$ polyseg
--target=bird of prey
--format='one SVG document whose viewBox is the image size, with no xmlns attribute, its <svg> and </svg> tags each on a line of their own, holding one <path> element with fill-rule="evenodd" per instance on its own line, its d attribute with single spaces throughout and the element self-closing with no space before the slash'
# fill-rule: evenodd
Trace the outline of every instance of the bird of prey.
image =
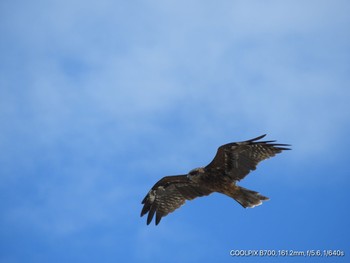
<svg viewBox="0 0 350 263">
<path fill-rule="evenodd" d="M 224 194 L 236 200 L 244 208 L 257 206 L 269 198 L 255 191 L 250 190 L 237 185 L 236 183 L 248 175 L 250 171 L 255 170 L 259 162 L 274 156 L 284 150 L 290 150 L 287 144 L 279 144 L 274 141 L 258 141 L 267 135 L 266 134 L 246 141 L 230 143 L 220 146 L 213 160 L 207 166 L 194 169 L 184 175 L 166 176 L 159 180 L 150 190 L 142 201 L 143 207 L 141 213 L 141 217 L 148 213 L 147 222 L 148 226 L 155 215 L 155 224 L 158 225 L 162 217 L 166 216 L 184 204 L 186 200 L 191 200 L 197 197 L 206 196 L 214 192 Z"/>
</svg>

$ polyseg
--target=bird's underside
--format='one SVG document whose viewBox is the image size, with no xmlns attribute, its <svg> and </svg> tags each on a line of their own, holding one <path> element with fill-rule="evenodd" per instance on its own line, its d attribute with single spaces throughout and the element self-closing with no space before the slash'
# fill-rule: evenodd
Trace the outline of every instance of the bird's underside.
<svg viewBox="0 0 350 263">
<path fill-rule="evenodd" d="M 156 217 L 155 222 L 157 226 L 162 218 L 172 212 L 184 204 L 186 200 L 191 200 L 197 197 L 206 196 L 214 192 L 222 193 L 234 199 L 244 207 L 254 207 L 269 199 L 255 191 L 246 189 L 235 184 L 245 177 L 250 171 L 255 170 L 258 163 L 264 160 L 274 156 L 284 150 L 290 150 L 287 144 L 278 144 L 273 141 L 257 141 L 266 136 L 265 134 L 256 138 L 246 141 L 226 144 L 219 147 L 215 156 L 211 163 L 204 167 L 194 169 L 185 175 L 168 176 L 164 177 L 155 184 L 147 194 L 142 202 L 143 206 L 141 213 L 142 216 L 148 213 L 147 224 L 150 224 L 155 214 Z"/>
</svg>

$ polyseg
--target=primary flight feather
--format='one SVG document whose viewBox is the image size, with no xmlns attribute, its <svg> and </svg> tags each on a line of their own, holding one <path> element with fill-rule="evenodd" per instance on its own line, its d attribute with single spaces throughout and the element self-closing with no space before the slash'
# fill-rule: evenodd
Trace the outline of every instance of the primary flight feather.
<svg viewBox="0 0 350 263">
<path fill-rule="evenodd" d="M 155 184 L 147 194 L 142 202 L 143 206 L 141 213 L 141 217 L 148 213 L 147 220 L 147 224 L 150 224 L 155 214 L 155 224 L 158 225 L 162 217 L 166 216 L 184 204 L 186 200 L 191 200 L 197 197 L 205 196 L 215 192 L 224 194 L 234 199 L 244 207 L 253 207 L 259 205 L 268 198 L 254 191 L 238 186 L 236 183 L 248 175 L 250 171 L 255 170 L 259 162 L 274 156 L 284 150 L 290 150 L 287 144 L 279 144 L 274 141 L 258 141 L 267 135 L 263 135 L 256 138 L 245 141 L 225 144 L 219 147 L 213 160 L 207 166 L 194 169 L 187 174 L 183 175 L 169 176 L 164 177 Z"/>
</svg>

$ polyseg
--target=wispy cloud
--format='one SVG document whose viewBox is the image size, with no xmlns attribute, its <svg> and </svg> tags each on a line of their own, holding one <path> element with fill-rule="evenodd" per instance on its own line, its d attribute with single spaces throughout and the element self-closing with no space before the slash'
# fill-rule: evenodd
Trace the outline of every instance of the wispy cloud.
<svg viewBox="0 0 350 263">
<path fill-rule="evenodd" d="M 139 203 L 154 180 L 167 173 L 182 173 L 196 166 L 203 165 L 212 158 L 217 146 L 228 141 L 242 140 L 265 133 L 269 133 L 269 138 L 293 144 L 294 151 L 285 157 L 292 163 L 308 165 L 308 170 L 318 170 L 310 164 L 331 159 L 344 160 L 345 139 L 349 130 L 348 89 L 349 53 L 350 35 L 347 30 L 350 6 L 347 1 L 285 1 L 281 3 L 276 1 L 224 2 L 220 3 L 177 1 L 125 2 L 105 0 L 97 2 L 36 1 L 28 3 L 6 2 L 1 3 L 0 29 L 2 33 L 0 71 L 0 166 L 2 194 L 8 202 L 1 206 L 5 229 L 20 225 L 41 231 L 48 236 L 69 237 L 97 225 L 118 223 L 130 242 L 139 249 L 136 257 L 153 257 L 159 249 L 171 250 L 162 246 L 162 240 L 174 235 L 176 245 L 183 243 L 189 247 L 203 237 L 177 235 L 178 228 L 190 233 L 189 224 L 180 224 L 171 229 L 162 226 L 155 232 L 149 228 L 137 227 Z M 295 178 L 316 176 L 302 173 Z M 328 178 L 328 174 L 319 172 L 319 178 Z M 346 178 L 340 171 L 334 176 Z"/>
</svg>

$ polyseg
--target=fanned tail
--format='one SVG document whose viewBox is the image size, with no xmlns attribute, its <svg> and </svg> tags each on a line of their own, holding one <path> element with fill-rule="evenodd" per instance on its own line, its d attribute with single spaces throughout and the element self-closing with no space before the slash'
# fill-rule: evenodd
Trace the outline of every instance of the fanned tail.
<svg viewBox="0 0 350 263">
<path fill-rule="evenodd" d="M 250 207 L 248 208 L 252 208 L 256 206 L 261 205 L 263 200 L 264 201 L 269 200 L 269 198 L 264 196 L 257 192 L 239 186 L 235 186 L 235 190 L 230 196 L 233 198 L 240 204 L 245 208 Z"/>
</svg>

